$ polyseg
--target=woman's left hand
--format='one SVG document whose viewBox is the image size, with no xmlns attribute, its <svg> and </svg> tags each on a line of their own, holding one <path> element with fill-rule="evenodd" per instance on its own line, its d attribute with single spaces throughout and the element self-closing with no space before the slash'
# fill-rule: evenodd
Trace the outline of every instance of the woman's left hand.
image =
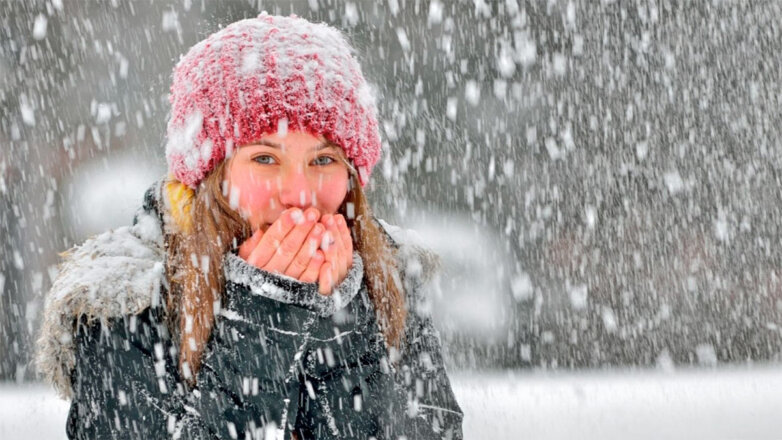
<svg viewBox="0 0 782 440">
<path fill-rule="evenodd" d="M 352 238 L 344 218 L 341 214 L 332 215 L 328 214 L 323 216 L 320 221 L 326 228 L 321 245 L 321 248 L 325 255 L 325 261 L 321 267 L 318 279 L 319 285 L 319 292 L 324 295 L 330 295 L 334 287 L 339 284 L 345 279 L 353 261 L 353 249 Z"/>
</svg>

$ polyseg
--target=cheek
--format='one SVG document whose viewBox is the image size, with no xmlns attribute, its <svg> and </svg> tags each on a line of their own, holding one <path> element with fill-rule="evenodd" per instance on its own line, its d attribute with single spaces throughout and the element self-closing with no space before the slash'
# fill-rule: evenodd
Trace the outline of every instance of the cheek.
<svg viewBox="0 0 782 440">
<path fill-rule="evenodd" d="M 252 218 L 258 217 L 264 209 L 268 208 L 270 204 L 270 200 L 274 198 L 274 185 L 267 179 L 260 178 L 247 173 L 237 173 L 232 176 L 232 189 L 239 192 L 237 201 L 239 209 Z"/>
<path fill-rule="evenodd" d="M 320 185 L 316 193 L 317 195 L 317 203 L 325 213 L 335 213 L 344 200 L 347 192 L 347 179 L 327 179 Z"/>
<path fill-rule="evenodd" d="M 255 186 L 249 187 L 245 187 L 243 192 L 240 197 L 240 206 L 253 211 L 269 207 L 271 198 L 273 200 L 274 192 L 265 184 L 256 184 Z"/>
</svg>

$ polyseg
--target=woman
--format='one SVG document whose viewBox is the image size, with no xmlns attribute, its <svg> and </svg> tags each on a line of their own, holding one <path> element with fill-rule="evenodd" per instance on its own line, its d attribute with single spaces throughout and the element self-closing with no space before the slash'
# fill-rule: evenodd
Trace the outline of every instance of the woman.
<svg viewBox="0 0 782 440">
<path fill-rule="evenodd" d="M 347 42 L 338 30 L 298 18 L 265 15 L 236 22 L 191 48 L 175 67 L 170 99 L 172 107 L 167 132 L 168 177 L 149 189 L 132 225 L 96 236 L 68 253 L 47 300 L 38 353 L 38 369 L 72 402 L 67 427 L 69 438 L 399 438 L 461 438 L 462 415 L 444 369 L 438 335 L 421 307 L 437 266 L 437 257 L 410 241 L 406 233 L 373 218 L 362 191 L 381 152 L 374 99 Z"/>
</svg>

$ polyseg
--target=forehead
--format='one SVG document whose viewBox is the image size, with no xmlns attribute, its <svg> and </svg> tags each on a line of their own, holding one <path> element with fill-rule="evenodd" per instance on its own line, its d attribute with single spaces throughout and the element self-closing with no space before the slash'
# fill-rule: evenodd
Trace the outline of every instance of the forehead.
<svg viewBox="0 0 782 440">
<path fill-rule="evenodd" d="M 249 153 L 264 150 L 276 150 L 283 154 L 290 153 L 305 153 L 323 151 L 344 155 L 342 149 L 337 145 L 327 142 L 322 142 L 314 144 L 305 144 L 293 142 L 283 142 L 279 143 L 266 140 L 261 140 L 253 143 L 242 146 L 239 150 Z"/>
<path fill-rule="evenodd" d="M 256 141 L 241 146 L 240 149 L 249 152 L 266 149 L 272 149 L 279 150 L 284 153 L 289 152 L 300 152 L 323 151 L 334 152 L 344 156 L 344 153 L 339 146 L 327 140 L 322 136 L 317 137 L 304 133 L 295 132 L 284 136 L 274 135 L 263 136 Z"/>
</svg>

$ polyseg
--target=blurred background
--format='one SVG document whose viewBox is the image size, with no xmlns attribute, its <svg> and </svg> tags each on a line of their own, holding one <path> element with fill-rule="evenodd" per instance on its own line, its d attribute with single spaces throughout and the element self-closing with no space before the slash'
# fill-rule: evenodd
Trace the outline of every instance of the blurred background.
<svg viewBox="0 0 782 440">
<path fill-rule="evenodd" d="M 207 35 L 236 20 L 253 17 L 263 10 L 331 23 L 347 34 L 378 97 L 385 154 L 374 175 L 369 197 L 378 217 L 413 230 L 444 257 L 445 269 L 433 307 L 451 371 L 587 371 L 635 368 L 663 370 L 779 364 L 782 345 L 782 234 L 781 199 L 782 3 L 775 1 L 706 0 L 689 2 L 669 0 L 476 0 L 124 1 L 3 1 L 0 10 L 0 380 L 22 382 L 36 378 L 30 360 L 44 295 L 57 273 L 58 253 L 105 229 L 129 224 L 147 186 L 165 173 L 164 139 L 171 71 L 180 54 Z"/>
</svg>

